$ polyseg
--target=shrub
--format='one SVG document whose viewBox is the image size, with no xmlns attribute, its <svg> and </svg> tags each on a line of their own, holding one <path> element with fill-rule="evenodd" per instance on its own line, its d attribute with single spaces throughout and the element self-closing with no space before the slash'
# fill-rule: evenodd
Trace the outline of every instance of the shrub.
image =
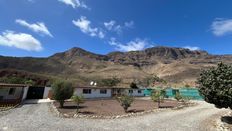
<svg viewBox="0 0 232 131">
<path fill-rule="evenodd" d="M 130 85 L 131 88 L 134 89 L 138 89 L 138 87 L 136 83 L 132 82 Z"/>
<path fill-rule="evenodd" d="M 200 92 L 204 97 L 204 98 L 207 102 L 215 104 L 217 108 L 228 108 L 228 107 L 232 109 L 232 66 L 221 63 L 219 63 L 218 66 L 207 70 L 202 71 L 199 78 L 198 79 L 197 84 L 198 82 L 198 87 Z"/>
<path fill-rule="evenodd" d="M 35 84 L 36 83 L 32 80 L 29 80 L 25 81 L 26 86 L 27 85 L 34 86 Z"/>
<path fill-rule="evenodd" d="M 157 90 L 153 92 L 152 91 L 151 98 L 153 102 L 157 102 L 158 104 L 158 108 L 160 108 L 160 103 L 163 102 L 164 98 L 166 94 L 165 90 Z"/>
<path fill-rule="evenodd" d="M 73 88 L 71 83 L 62 81 L 58 81 L 56 82 L 52 85 L 52 89 L 53 99 L 59 102 L 61 108 L 62 108 L 66 99 L 70 99 L 73 94 L 74 89 Z"/>
<path fill-rule="evenodd" d="M 84 97 L 82 96 L 74 95 L 70 98 L 76 103 L 77 107 L 77 111 L 76 111 L 78 114 L 79 110 L 79 105 L 82 103 L 84 103 Z"/>
<path fill-rule="evenodd" d="M 175 99 L 178 101 L 182 100 L 183 98 L 180 94 L 179 90 L 178 89 L 175 95 Z"/>
<path fill-rule="evenodd" d="M 131 105 L 133 103 L 134 99 L 132 96 L 124 95 L 123 96 L 117 97 L 117 101 L 120 103 L 123 108 L 126 113 L 128 109 Z"/>
</svg>

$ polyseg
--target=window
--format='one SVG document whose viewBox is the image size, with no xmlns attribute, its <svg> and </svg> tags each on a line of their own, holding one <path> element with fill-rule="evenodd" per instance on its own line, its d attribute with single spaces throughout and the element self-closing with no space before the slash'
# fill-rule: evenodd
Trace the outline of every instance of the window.
<svg viewBox="0 0 232 131">
<path fill-rule="evenodd" d="M 16 88 L 10 88 L 9 93 L 9 95 L 14 95 L 15 94 Z"/>
<path fill-rule="evenodd" d="M 129 93 L 132 94 L 133 92 L 133 90 L 129 90 Z"/>
<path fill-rule="evenodd" d="M 3 96 L 0 96 L 0 100 L 3 100 Z"/>
<path fill-rule="evenodd" d="M 138 90 L 139 95 L 141 93 L 143 92 L 140 90 Z"/>
<path fill-rule="evenodd" d="M 105 89 L 100 89 L 100 94 L 107 94 L 107 90 Z"/>
<path fill-rule="evenodd" d="M 83 89 L 83 94 L 91 94 L 91 89 Z"/>
</svg>

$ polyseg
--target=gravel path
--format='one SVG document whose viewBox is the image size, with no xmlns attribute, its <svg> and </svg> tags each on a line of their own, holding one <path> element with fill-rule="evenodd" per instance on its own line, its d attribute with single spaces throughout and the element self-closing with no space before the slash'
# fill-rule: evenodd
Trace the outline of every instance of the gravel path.
<svg viewBox="0 0 232 131">
<path fill-rule="evenodd" d="M 221 110 L 217 109 L 212 105 L 208 104 L 204 102 L 199 102 L 199 105 L 192 107 L 187 108 L 180 110 L 170 110 L 163 112 L 156 113 L 130 118 L 117 119 L 113 120 L 103 119 L 79 119 L 63 118 L 59 118 L 55 116 L 50 112 L 47 104 L 31 104 L 25 105 L 19 108 L 15 109 L 6 115 L 0 116 L 0 130 L 15 131 L 32 131 L 30 130 L 38 131 L 36 130 L 43 131 L 57 131 L 88 130 L 93 131 L 100 130 L 98 131 L 107 130 L 125 130 L 130 131 L 128 130 L 134 131 L 138 130 L 139 131 L 144 130 L 167 131 L 189 131 L 208 130 L 204 128 L 204 121 L 211 116 L 220 113 L 228 111 L 224 109 Z"/>
</svg>

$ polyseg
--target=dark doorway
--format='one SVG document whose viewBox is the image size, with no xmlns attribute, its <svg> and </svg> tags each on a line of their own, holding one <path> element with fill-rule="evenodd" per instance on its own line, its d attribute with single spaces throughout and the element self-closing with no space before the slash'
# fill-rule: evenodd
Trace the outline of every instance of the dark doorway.
<svg viewBox="0 0 232 131">
<path fill-rule="evenodd" d="M 29 87 L 27 94 L 27 99 L 43 99 L 43 96 L 45 87 Z"/>
</svg>

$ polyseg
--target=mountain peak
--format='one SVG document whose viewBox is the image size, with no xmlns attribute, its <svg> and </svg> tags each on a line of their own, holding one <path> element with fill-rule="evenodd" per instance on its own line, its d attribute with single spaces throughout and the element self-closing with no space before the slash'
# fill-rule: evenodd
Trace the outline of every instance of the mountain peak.
<svg viewBox="0 0 232 131">
<path fill-rule="evenodd" d="M 105 57 L 107 56 L 97 54 L 90 52 L 78 47 L 74 47 L 66 51 L 59 53 L 57 53 L 50 57 L 55 58 L 61 58 L 65 60 L 74 59 L 72 58 L 80 57 L 84 57 L 91 58 L 99 60 L 107 59 Z"/>
</svg>

